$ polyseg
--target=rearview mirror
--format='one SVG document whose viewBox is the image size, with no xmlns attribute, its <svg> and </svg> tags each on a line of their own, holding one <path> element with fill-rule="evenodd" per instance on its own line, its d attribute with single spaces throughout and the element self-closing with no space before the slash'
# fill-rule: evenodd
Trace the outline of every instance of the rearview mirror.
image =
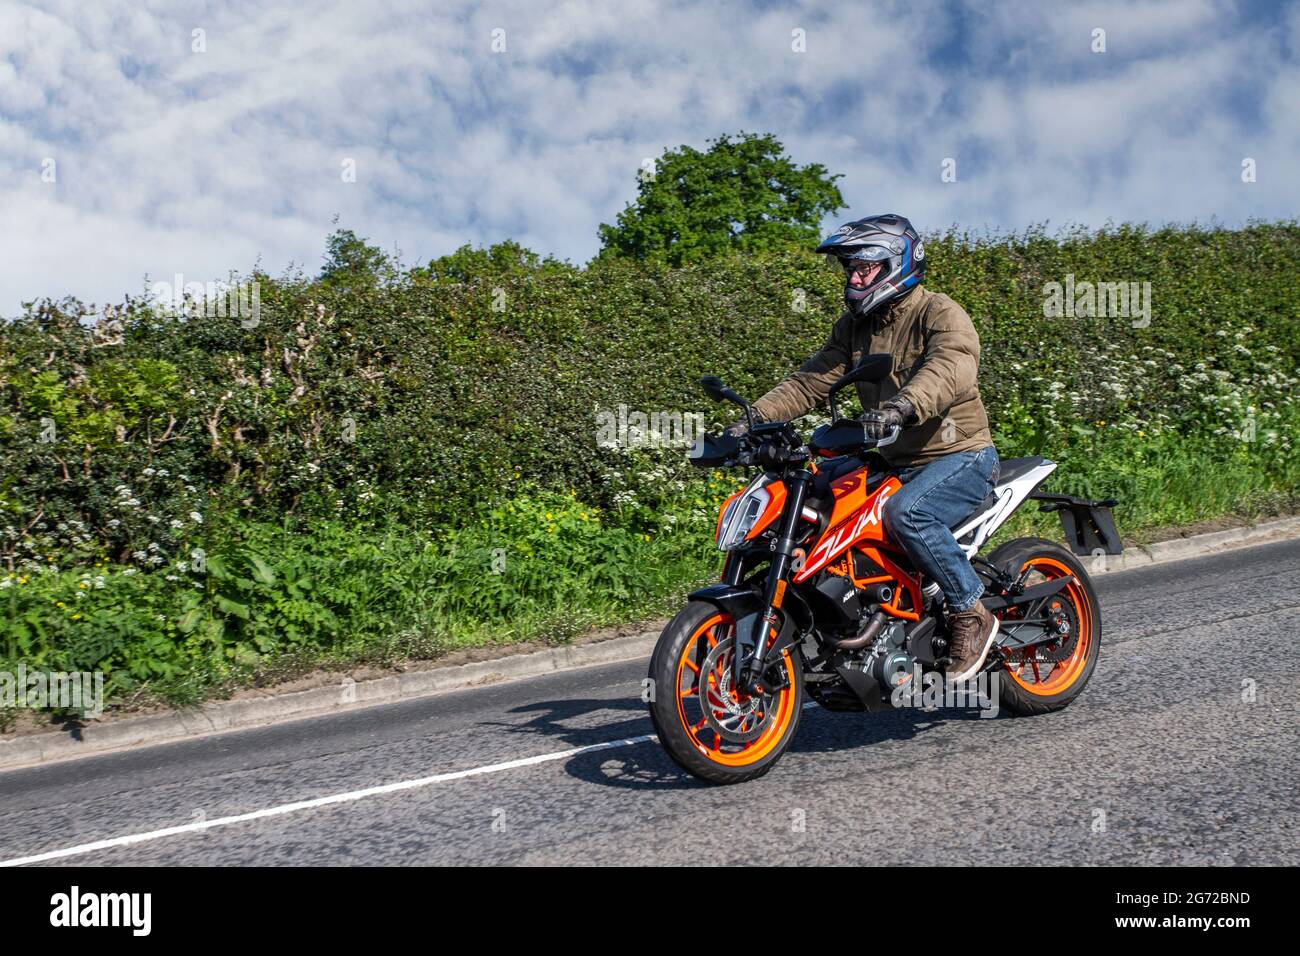
<svg viewBox="0 0 1300 956">
<path fill-rule="evenodd" d="M 724 394 L 726 388 L 723 382 L 718 376 L 702 376 L 699 380 L 700 385 L 708 395 L 716 401 L 722 401 L 726 400 Z"/>
<path fill-rule="evenodd" d="M 835 394 L 844 387 L 862 381 L 879 382 L 889 375 L 893 368 L 893 356 L 887 353 L 873 353 L 863 357 L 858 365 L 835 382 L 830 391 L 828 397 L 832 421 L 839 418 L 835 402 Z"/>
<path fill-rule="evenodd" d="M 860 381 L 868 380 L 877 382 L 889 375 L 893 367 L 893 356 L 886 353 L 873 353 L 863 357 L 857 366 L 840 378 L 832 387 L 832 392 L 837 391 L 850 384 Z"/>
<path fill-rule="evenodd" d="M 753 428 L 755 423 L 752 408 L 748 402 L 738 394 L 726 386 L 719 377 L 710 375 L 701 377 L 699 383 L 706 393 L 716 401 L 727 401 L 741 406 L 745 411 L 749 427 Z"/>
</svg>

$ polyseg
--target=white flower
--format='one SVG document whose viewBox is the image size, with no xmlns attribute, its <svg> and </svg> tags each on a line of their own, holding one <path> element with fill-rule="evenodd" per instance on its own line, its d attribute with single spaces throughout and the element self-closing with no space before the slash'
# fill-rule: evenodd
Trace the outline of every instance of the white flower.
<svg viewBox="0 0 1300 956">
<path fill-rule="evenodd" d="M 191 520 L 197 523 L 202 523 L 203 519 L 202 515 L 197 512 L 191 512 L 189 516 Z"/>
</svg>

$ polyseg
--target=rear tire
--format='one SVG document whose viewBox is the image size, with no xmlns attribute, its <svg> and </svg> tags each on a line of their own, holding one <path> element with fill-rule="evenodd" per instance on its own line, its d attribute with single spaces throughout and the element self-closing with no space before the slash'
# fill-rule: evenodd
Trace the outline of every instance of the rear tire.
<svg viewBox="0 0 1300 956">
<path fill-rule="evenodd" d="M 1077 556 L 1059 543 L 1039 538 L 1020 538 L 1001 545 L 988 557 L 990 562 L 1015 578 L 1029 565 L 1032 569 L 1027 586 L 1058 577 L 1073 576 L 1079 583 L 1068 585 L 1059 592 L 1060 610 L 1075 631 L 1073 651 L 1065 660 L 1050 664 L 1032 661 L 1029 654 L 1009 655 L 995 649 L 989 653 L 1003 654 L 1006 669 L 999 672 L 1002 705 L 1015 714 L 1025 716 L 1049 713 L 1063 709 L 1081 693 L 1091 677 L 1100 654 L 1102 631 L 1100 608 L 1092 581 Z M 1014 624 L 1014 617 L 998 611 L 1000 621 Z"/>
<path fill-rule="evenodd" d="M 668 755 L 687 772 L 710 783 L 729 784 L 752 780 L 768 772 L 782 756 L 797 731 L 803 698 L 803 669 L 797 648 L 789 648 L 780 657 L 780 669 L 790 685 L 763 698 L 751 698 L 731 690 L 727 647 L 734 641 L 735 621 L 730 615 L 702 601 L 692 601 L 666 625 L 652 655 L 649 673 L 654 693 L 648 709 L 657 734 Z"/>
</svg>

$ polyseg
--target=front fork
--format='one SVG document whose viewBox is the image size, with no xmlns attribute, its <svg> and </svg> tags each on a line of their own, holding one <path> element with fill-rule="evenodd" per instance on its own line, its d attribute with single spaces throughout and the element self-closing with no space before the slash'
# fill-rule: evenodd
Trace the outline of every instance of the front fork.
<svg viewBox="0 0 1300 956">
<path fill-rule="evenodd" d="M 761 608 L 753 626 L 753 652 L 747 658 L 743 652 L 744 647 L 738 627 L 736 638 L 736 652 L 733 656 L 733 684 L 742 692 L 753 696 L 763 691 L 761 678 L 765 668 L 769 642 L 767 638 L 772 629 L 780 630 L 777 612 L 781 606 L 788 583 L 787 577 L 795 548 L 795 535 L 809 487 L 814 477 L 812 471 L 801 469 L 786 478 L 788 489 L 786 506 L 776 537 L 772 543 L 773 556 L 765 582 Z"/>
</svg>

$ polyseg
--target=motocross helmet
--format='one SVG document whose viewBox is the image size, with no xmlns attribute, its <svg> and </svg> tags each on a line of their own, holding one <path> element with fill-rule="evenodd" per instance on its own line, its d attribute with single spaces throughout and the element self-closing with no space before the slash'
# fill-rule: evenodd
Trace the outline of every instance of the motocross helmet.
<svg viewBox="0 0 1300 956">
<path fill-rule="evenodd" d="M 845 270 L 846 278 L 844 298 L 846 306 L 857 316 L 864 316 L 876 308 L 900 296 L 923 281 L 925 273 L 925 252 L 922 241 L 907 218 L 894 214 L 885 214 L 861 219 L 843 225 L 817 247 L 816 253 L 836 256 Z M 882 262 L 883 267 L 873 282 L 865 287 L 854 287 L 849 281 L 849 273 L 864 262 Z"/>
</svg>

